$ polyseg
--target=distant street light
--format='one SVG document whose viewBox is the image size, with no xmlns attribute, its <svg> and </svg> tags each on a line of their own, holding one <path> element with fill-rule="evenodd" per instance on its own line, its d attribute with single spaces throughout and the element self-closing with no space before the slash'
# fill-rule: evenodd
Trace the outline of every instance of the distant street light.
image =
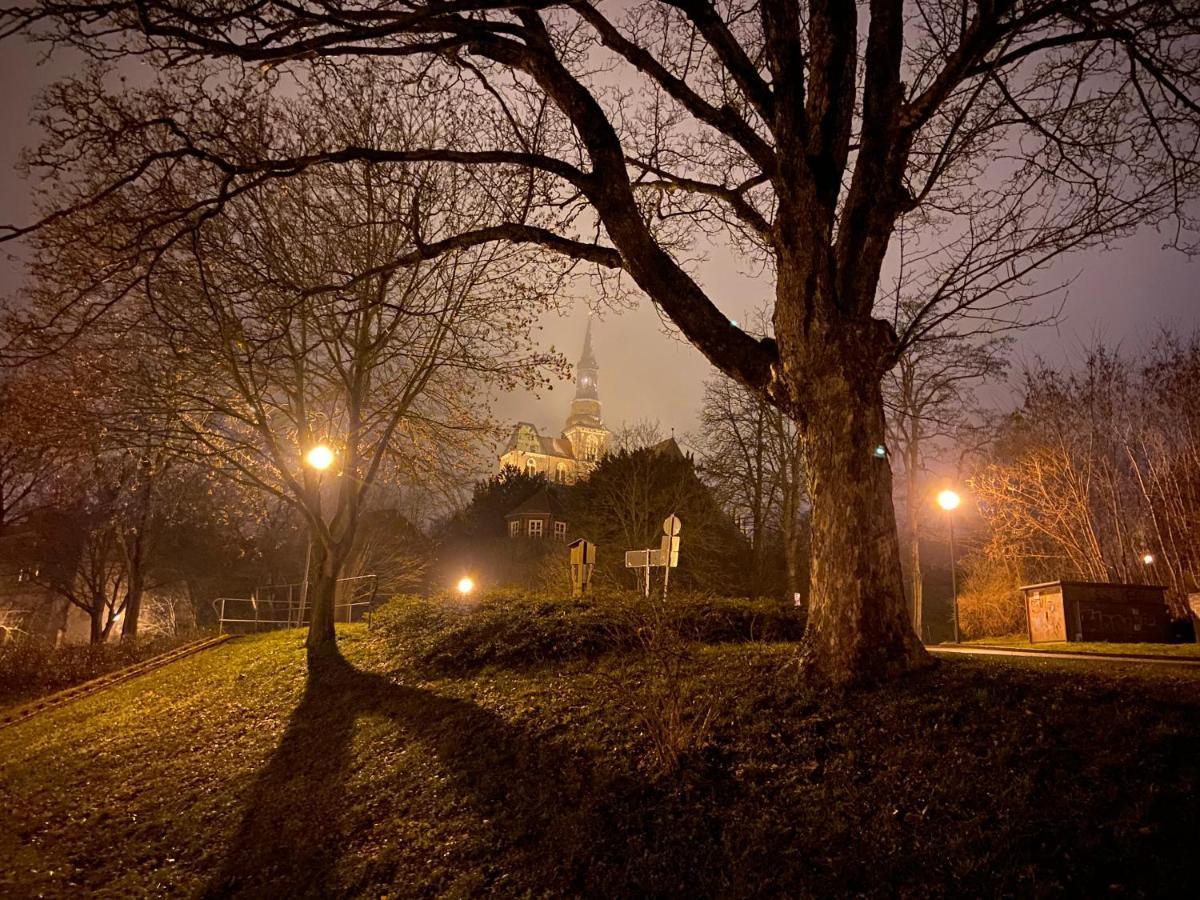
<svg viewBox="0 0 1200 900">
<path fill-rule="evenodd" d="M 468 595 L 474 590 L 475 584 L 473 580 L 469 577 L 465 576 L 459 580 L 456 587 L 459 593 L 464 596 Z"/>
<path fill-rule="evenodd" d="M 958 508 L 961 502 L 961 497 L 957 492 L 948 489 L 940 492 L 937 497 L 937 503 L 946 512 L 949 528 L 950 550 L 950 559 L 952 582 L 952 596 L 954 639 L 954 643 L 960 643 L 960 632 L 956 574 L 956 555 L 955 551 L 953 511 Z"/>
<path fill-rule="evenodd" d="M 1155 557 L 1152 553 L 1148 552 L 1142 556 L 1142 561 L 1144 565 L 1149 566 L 1153 565 L 1155 561 Z"/>
</svg>

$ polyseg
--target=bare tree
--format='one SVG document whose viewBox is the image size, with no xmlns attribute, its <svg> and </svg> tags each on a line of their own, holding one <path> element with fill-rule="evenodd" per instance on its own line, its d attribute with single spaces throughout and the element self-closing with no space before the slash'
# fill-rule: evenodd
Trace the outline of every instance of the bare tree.
<svg viewBox="0 0 1200 900">
<path fill-rule="evenodd" d="M 814 553 L 807 655 L 817 670 L 840 681 L 887 676 L 927 662 L 906 614 L 889 465 L 874 452 L 886 439 L 882 379 L 910 343 L 955 317 L 999 316 L 1038 291 L 1030 278 L 1046 261 L 1148 222 L 1172 221 L 1182 242 L 1187 202 L 1196 195 L 1200 12 L 1186 4 L 1081 0 L 871 0 L 864 23 L 853 0 L 641 2 L 625 10 L 587 2 L 431 1 L 381 8 L 334 0 L 314 6 L 28 0 L 0 17 L 0 34 L 31 34 L 106 60 L 136 56 L 166 72 L 178 89 L 114 97 L 98 79 L 74 81 L 50 97 L 49 144 L 32 161 L 56 176 L 54 219 L 69 209 L 85 216 L 98 197 L 137 190 L 182 167 L 203 172 L 212 189 L 206 198 L 155 204 L 137 245 L 161 247 L 213 217 L 251 186 L 327 164 L 436 161 L 467 169 L 501 196 L 488 218 L 418 250 L 423 255 L 497 241 L 524 242 L 627 275 L 717 367 L 794 417 L 805 439 Z M 355 58 L 400 73 L 394 90 L 418 95 L 427 111 L 451 106 L 460 123 L 414 148 L 376 132 L 370 142 L 317 141 L 302 153 L 242 140 L 256 121 L 248 98 Z M 699 241 L 725 241 L 775 274 L 772 341 L 735 328 L 688 271 Z M 922 305 L 899 333 L 878 288 L 893 236 L 901 226 L 922 237 Z M 68 177 L 89 156 L 103 155 L 112 174 L 103 184 Z"/>
<path fill-rule="evenodd" d="M 0 532 L 23 523 L 45 498 L 63 457 L 61 436 L 44 406 L 51 381 L 42 370 L 28 369 L 0 374 Z"/>
<path fill-rule="evenodd" d="M 1040 364 L 1025 375 L 1023 403 L 1006 421 L 988 458 L 971 479 L 991 531 L 981 555 L 1023 576 L 1038 579 L 1071 577 L 1132 583 L 1163 582 L 1169 589 L 1168 598 L 1177 615 L 1185 615 L 1186 594 L 1193 589 L 1200 554 L 1195 523 L 1200 522 L 1200 442 L 1194 399 L 1200 365 L 1200 344 L 1166 334 L 1141 359 L 1096 345 L 1074 371 Z"/>
<path fill-rule="evenodd" d="M 920 546 L 925 512 L 932 502 L 926 475 L 932 458 L 947 452 L 962 454 L 980 442 L 977 433 L 981 424 L 973 389 L 980 381 L 1001 376 L 1006 369 L 1005 356 L 1012 339 L 1001 335 L 966 336 L 934 333 L 908 347 L 885 378 L 884 387 L 890 445 L 903 473 L 905 527 L 903 531 L 907 539 L 912 623 L 917 634 L 923 634 L 923 573 Z"/>
<path fill-rule="evenodd" d="M 469 454 L 465 444 L 488 426 L 480 393 L 490 385 L 537 384 L 557 358 L 528 349 L 527 336 L 533 316 L 552 301 L 524 274 L 521 249 L 496 244 L 423 258 L 422 247 L 475 213 L 463 173 L 433 166 L 363 164 L 323 170 L 249 190 L 143 273 L 143 301 L 119 314 L 142 349 L 141 406 L 161 417 L 169 449 L 295 506 L 307 524 L 312 549 L 308 597 L 312 609 L 308 646 L 314 652 L 333 644 L 336 586 L 359 544 L 362 521 L 375 485 L 389 479 L 434 482 L 455 472 L 453 457 Z M 367 78 L 358 104 L 321 111 L 313 101 L 275 113 L 272 126 L 302 142 L 307 128 L 341 129 L 342 141 L 366 140 L 372 128 L 402 129 L 403 108 L 392 108 L 396 121 L 384 122 L 385 109 L 370 103 L 375 85 Z M 317 445 L 332 449 L 336 461 L 324 472 L 305 462 Z M 406 252 L 413 256 L 402 266 L 395 259 Z"/>
<path fill-rule="evenodd" d="M 806 552 L 803 514 L 806 505 L 802 447 L 795 424 L 760 395 L 725 376 L 717 376 L 707 381 L 696 443 L 699 450 L 704 480 L 710 484 L 722 504 L 733 513 L 750 539 L 752 582 L 757 593 L 764 591 L 769 579 L 766 569 L 771 541 L 777 536 L 782 547 L 786 571 L 786 589 L 789 595 L 803 592 L 800 577 Z"/>
<path fill-rule="evenodd" d="M 652 446 L 665 440 L 661 424 L 658 420 L 652 420 L 645 418 L 629 422 L 623 422 L 613 432 L 609 442 L 611 452 L 627 451 L 631 452 Z"/>
</svg>

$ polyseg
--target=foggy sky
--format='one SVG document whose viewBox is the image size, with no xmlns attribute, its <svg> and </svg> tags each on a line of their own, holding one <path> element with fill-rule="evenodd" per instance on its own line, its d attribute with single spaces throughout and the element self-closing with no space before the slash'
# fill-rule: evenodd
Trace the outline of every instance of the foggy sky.
<svg viewBox="0 0 1200 900">
<path fill-rule="evenodd" d="M 1057 361 L 1078 354 L 1081 346 L 1097 335 L 1131 349 L 1144 342 L 1162 324 L 1187 332 L 1200 326 L 1200 266 L 1176 251 L 1162 249 L 1167 238 L 1147 229 L 1107 251 L 1092 251 L 1064 258 L 1038 279 L 1048 286 L 1074 278 L 1059 325 L 1023 333 L 1014 356 L 1014 369 L 1038 356 Z M 667 434 L 673 427 L 680 436 L 694 428 L 704 380 L 713 371 L 700 353 L 677 337 L 668 336 L 649 300 L 633 311 L 605 312 L 594 326 L 594 342 L 600 365 L 600 393 L 605 421 L 611 427 L 641 419 L 658 420 Z M 49 64 L 37 65 L 41 51 L 13 40 L 0 46 L 0 223 L 25 224 L 31 215 L 30 186 L 12 170 L 21 149 L 38 138 L 28 119 L 38 90 L 70 69 L 66 53 Z M 698 280 L 727 316 L 743 322 L 770 292 L 766 276 L 756 280 L 741 272 L 733 256 L 719 249 L 697 270 Z M 522 393 L 501 397 L 494 410 L 503 418 L 528 420 L 553 435 L 561 429 L 573 390 L 568 382 L 538 397 Z M 539 336 L 546 346 L 553 345 L 574 362 L 578 358 L 588 311 L 580 301 L 568 316 L 547 316 Z M 9 295 L 19 287 L 22 276 L 21 263 L 7 258 L 0 259 L 0 294 Z"/>
</svg>

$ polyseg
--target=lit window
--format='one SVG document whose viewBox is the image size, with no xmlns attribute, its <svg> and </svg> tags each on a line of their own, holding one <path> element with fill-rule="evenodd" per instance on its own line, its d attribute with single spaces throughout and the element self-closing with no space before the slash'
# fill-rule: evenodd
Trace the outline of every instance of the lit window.
<svg viewBox="0 0 1200 900">
<path fill-rule="evenodd" d="M 561 483 L 566 481 L 566 467 L 564 463 L 559 463 L 557 467 L 557 481 Z"/>
<path fill-rule="evenodd" d="M 543 521 L 540 519 L 529 519 L 527 533 L 531 537 L 541 537 L 543 534 Z"/>
<path fill-rule="evenodd" d="M 556 540 L 565 542 L 566 538 L 567 526 L 566 522 L 559 521 L 554 523 L 554 536 Z"/>
<path fill-rule="evenodd" d="M 518 537 L 520 534 L 521 528 L 519 520 L 514 520 L 509 523 L 509 537 Z"/>
<path fill-rule="evenodd" d="M 536 461 L 532 458 L 528 458 L 526 464 L 527 472 L 531 474 L 536 472 Z"/>
</svg>

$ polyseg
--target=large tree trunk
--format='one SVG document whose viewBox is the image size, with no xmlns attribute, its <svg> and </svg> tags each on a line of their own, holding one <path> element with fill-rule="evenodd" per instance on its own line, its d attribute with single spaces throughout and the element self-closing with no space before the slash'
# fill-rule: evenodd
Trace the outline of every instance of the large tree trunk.
<svg viewBox="0 0 1200 900">
<path fill-rule="evenodd" d="M 840 349 L 824 346 L 817 350 L 821 358 L 804 388 L 809 410 L 819 411 L 807 418 L 804 435 L 812 514 L 812 562 L 808 625 L 805 639 L 807 660 L 818 673 L 837 683 L 878 681 L 928 664 L 929 658 L 911 626 L 906 604 L 892 491 L 892 476 L 888 459 L 876 451 L 885 445 L 884 410 L 879 376 L 870 360 L 854 353 L 855 348 L 844 345 Z"/>
</svg>

